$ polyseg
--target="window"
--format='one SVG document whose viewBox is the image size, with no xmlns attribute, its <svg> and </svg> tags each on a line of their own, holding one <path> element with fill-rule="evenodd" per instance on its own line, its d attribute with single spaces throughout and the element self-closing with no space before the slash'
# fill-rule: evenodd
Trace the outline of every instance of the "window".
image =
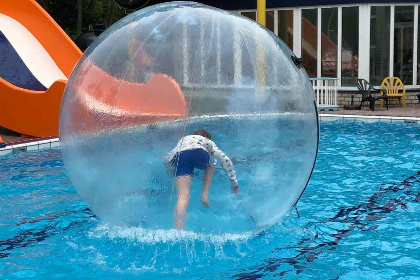
<svg viewBox="0 0 420 280">
<path fill-rule="evenodd" d="M 420 36 L 418 36 L 417 41 L 417 85 L 420 85 L 420 53 L 420 47 L 419 49 L 420 43 Z M 418 32 L 420 33 L 420 19 L 417 24 L 418 28 Z M 419 15 L 420 13 L 420 7 L 419 5 L 418 9 Z"/>
<path fill-rule="evenodd" d="M 303 9 L 302 12 L 302 36 L 301 40 L 302 48 L 302 53 L 303 65 L 309 77 L 317 77 L 317 24 L 318 18 L 317 13 L 317 9 Z"/>
<path fill-rule="evenodd" d="M 241 15 L 249 18 L 255 21 L 256 21 L 256 11 L 252 11 L 250 12 L 241 12 Z"/>
<path fill-rule="evenodd" d="M 293 49 L 293 10 L 279 10 L 278 13 L 278 36 L 288 45 L 290 49 Z"/>
<path fill-rule="evenodd" d="M 274 21 L 275 15 L 274 11 L 267 11 L 266 14 L 266 27 L 274 33 Z"/>
<path fill-rule="evenodd" d="M 405 85 L 420 85 L 420 22 L 415 17 L 416 13 L 420 14 L 420 5 L 416 4 L 407 5 L 399 4 L 378 5 L 372 4 L 354 6 L 338 7 L 328 7 L 324 6 L 316 7 L 299 8 L 296 13 L 294 8 L 286 10 L 271 10 L 266 12 L 266 25 L 268 29 L 275 33 L 292 49 L 298 47 L 295 51 L 301 54 L 303 65 L 309 77 L 339 77 L 341 86 L 355 87 L 358 76 L 367 79 L 372 85 L 380 85 L 384 78 L 391 76 L 399 77 Z M 256 21 L 256 11 L 247 11 L 240 14 Z M 298 33 L 300 37 L 299 46 L 293 46 L 293 38 Z M 301 30 L 294 30 L 294 20 L 300 23 Z M 414 35 L 415 25 L 419 33 Z M 362 30 L 365 25 L 368 34 Z M 295 14 L 300 15 L 300 18 L 294 18 Z M 359 59 L 363 59 L 363 63 L 359 63 Z M 252 71 L 248 69 L 250 77 Z"/>
<path fill-rule="evenodd" d="M 235 37 L 234 32 L 234 27 L 232 23 L 229 23 L 229 28 L 222 28 L 222 26 L 218 26 L 218 30 L 215 34 L 219 37 L 216 39 L 217 45 L 220 45 L 220 55 L 218 64 L 220 68 L 219 69 L 220 73 L 218 79 L 222 85 L 230 85 L 234 83 L 235 69 L 231 66 L 234 65 L 233 57 L 235 56 L 235 52 L 234 48 L 235 44 L 234 41 Z"/>
<path fill-rule="evenodd" d="M 359 7 L 343 7 L 342 10 L 342 59 L 341 72 L 341 82 L 342 86 L 354 86 L 358 77 L 358 61 L 359 29 Z"/>
<path fill-rule="evenodd" d="M 400 78 L 404 84 L 413 85 L 413 48 L 414 14 L 414 6 L 396 6 L 395 9 L 394 41 L 394 71 L 393 76 Z"/>
<path fill-rule="evenodd" d="M 323 8 L 321 11 L 321 20 L 322 18 L 321 27 L 321 77 L 337 77 L 337 68 L 338 34 L 338 8 Z"/>
<path fill-rule="evenodd" d="M 384 7 L 380 6 L 371 6 L 370 29 L 370 75 L 369 79 L 370 83 L 380 85 L 383 79 L 389 76 L 389 72 L 390 40 L 390 7 L 388 6 Z"/>
</svg>

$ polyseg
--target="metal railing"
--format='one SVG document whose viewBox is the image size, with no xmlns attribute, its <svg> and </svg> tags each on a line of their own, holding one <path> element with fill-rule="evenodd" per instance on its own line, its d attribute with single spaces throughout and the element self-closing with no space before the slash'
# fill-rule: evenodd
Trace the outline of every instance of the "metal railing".
<svg viewBox="0 0 420 280">
<path fill-rule="evenodd" d="M 319 78 L 310 78 L 314 91 L 317 103 L 319 109 L 330 110 L 337 110 L 338 108 L 337 100 L 338 78 L 331 78 L 321 77 Z"/>
</svg>

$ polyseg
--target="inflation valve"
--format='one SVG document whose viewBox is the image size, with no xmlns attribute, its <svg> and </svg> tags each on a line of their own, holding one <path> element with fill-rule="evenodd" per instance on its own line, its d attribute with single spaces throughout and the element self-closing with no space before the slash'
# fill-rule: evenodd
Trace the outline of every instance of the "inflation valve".
<svg viewBox="0 0 420 280">
<path fill-rule="evenodd" d="M 302 59 L 303 58 L 298 58 L 295 56 L 291 56 L 292 60 L 299 69 L 301 68 L 303 64 Z"/>
</svg>

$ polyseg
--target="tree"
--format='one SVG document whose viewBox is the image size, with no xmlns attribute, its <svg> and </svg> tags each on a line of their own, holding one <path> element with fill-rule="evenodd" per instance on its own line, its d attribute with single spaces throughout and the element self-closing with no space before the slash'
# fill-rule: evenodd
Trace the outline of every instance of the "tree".
<svg viewBox="0 0 420 280">
<path fill-rule="evenodd" d="M 105 24 L 105 28 L 107 28 L 116 21 L 125 16 L 132 11 L 120 7 L 112 0 L 76 0 L 78 1 L 70 0 L 36 0 L 54 19 L 73 40 L 77 38 L 80 34 L 89 30 L 89 25 L 101 23 Z"/>
<path fill-rule="evenodd" d="M 78 10 L 77 24 L 76 31 L 77 35 L 80 35 L 82 33 L 83 17 L 83 0 L 78 0 L 78 6 L 77 4 Z"/>
<path fill-rule="evenodd" d="M 77 35 L 76 29 L 77 23 L 77 1 L 59 0 L 36 0 L 54 19 L 68 35 L 74 39 Z"/>
</svg>

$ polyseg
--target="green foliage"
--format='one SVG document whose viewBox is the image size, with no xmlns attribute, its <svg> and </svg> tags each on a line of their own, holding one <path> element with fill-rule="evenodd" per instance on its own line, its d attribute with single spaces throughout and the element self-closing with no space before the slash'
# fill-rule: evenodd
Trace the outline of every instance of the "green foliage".
<svg viewBox="0 0 420 280">
<path fill-rule="evenodd" d="M 105 24 L 106 28 L 128 14 L 133 11 L 119 7 L 113 0 L 83 0 L 82 3 L 83 11 L 82 32 L 87 32 L 89 29 L 89 25 L 100 24 Z M 79 35 L 76 30 L 78 17 L 78 1 L 74 0 L 36 0 L 54 19 L 74 41 Z"/>
</svg>

